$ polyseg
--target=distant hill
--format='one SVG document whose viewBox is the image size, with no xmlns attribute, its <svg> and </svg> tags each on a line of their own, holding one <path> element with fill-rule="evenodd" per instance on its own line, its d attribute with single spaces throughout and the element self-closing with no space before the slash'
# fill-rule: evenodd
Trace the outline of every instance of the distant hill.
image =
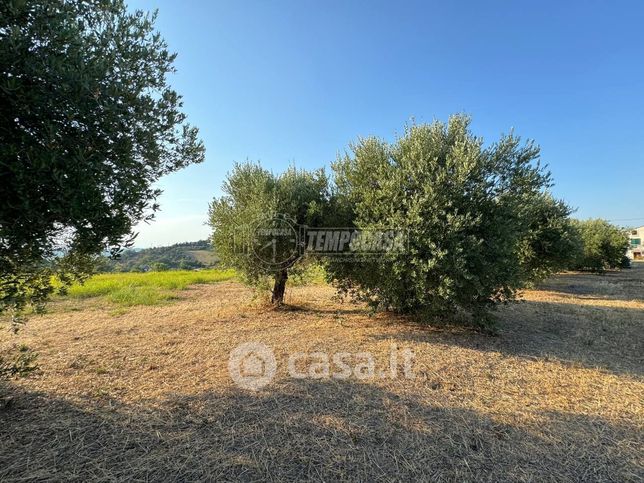
<svg viewBox="0 0 644 483">
<path fill-rule="evenodd" d="M 157 270 L 173 270 L 178 269 L 187 270 L 214 267 L 218 261 L 209 243 L 206 239 L 201 241 L 180 243 L 169 246 L 140 249 L 130 249 L 122 253 L 118 259 L 114 260 L 106 258 L 101 265 L 100 272 L 129 272 Z"/>
</svg>

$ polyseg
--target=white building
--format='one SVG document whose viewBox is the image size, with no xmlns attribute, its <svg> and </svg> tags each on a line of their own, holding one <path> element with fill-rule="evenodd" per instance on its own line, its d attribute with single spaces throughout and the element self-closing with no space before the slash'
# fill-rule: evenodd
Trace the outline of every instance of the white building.
<svg viewBox="0 0 644 483">
<path fill-rule="evenodd" d="M 639 260 L 644 259 L 644 226 L 633 229 L 629 231 L 630 246 L 627 252 L 627 256 L 631 259 Z"/>
</svg>

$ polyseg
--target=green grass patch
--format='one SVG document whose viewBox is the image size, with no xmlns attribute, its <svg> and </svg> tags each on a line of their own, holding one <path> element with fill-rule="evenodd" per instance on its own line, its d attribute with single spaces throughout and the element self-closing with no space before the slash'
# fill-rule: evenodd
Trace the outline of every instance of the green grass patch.
<svg viewBox="0 0 644 483">
<path fill-rule="evenodd" d="M 191 285 L 206 283 L 214 283 L 232 279 L 236 276 L 234 270 L 219 270 L 213 269 L 200 271 L 171 271 L 136 273 L 132 272 L 102 274 L 92 277 L 83 284 L 74 285 L 68 290 L 67 297 L 77 299 L 96 297 L 102 297 L 115 304 L 122 306 L 149 305 L 156 305 L 176 298 L 176 291 L 182 290 Z"/>
</svg>

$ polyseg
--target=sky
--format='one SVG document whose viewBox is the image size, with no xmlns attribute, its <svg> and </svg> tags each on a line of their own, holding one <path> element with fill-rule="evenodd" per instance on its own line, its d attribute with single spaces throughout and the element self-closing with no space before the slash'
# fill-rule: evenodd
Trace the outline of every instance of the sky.
<svg viewBox="0 0 644 483">
<path fill-rule="evenodd" d="M 329 166 L 357 137 L 374 135 L 392 141 L 410 121 L 446 120 L 451 113 L 468 113 L 472 118 L 472 131 L 491 143 L 512 129 L 524 139 L 534 139 L 541 147 L 541 160 L 549 166 L 555 180 L 554 194 L 576 208 L 575 218 L 602 217 L 624 226 L 644 225 L 644 2 L 574 1 L 561 2 L 481 1 L 430 2 L 392 1 L 263 1 L 129 0 L 129 9 L 158 10 L 157 28 L 178 57 L 169 83 L 182 95 L 189 122 L 198 127 L 206 148 L 206 161 L 167 176 L 159 182 L 161 210 L 153 223 L 137 227 L 139 248 L 208 238 L 210 231 L 205 224 L 209 201 L 221 194 L 221 184 L 235 162 L 253 160 L 278 173 L 292 165 L 308 169 Z"/>
</svg>

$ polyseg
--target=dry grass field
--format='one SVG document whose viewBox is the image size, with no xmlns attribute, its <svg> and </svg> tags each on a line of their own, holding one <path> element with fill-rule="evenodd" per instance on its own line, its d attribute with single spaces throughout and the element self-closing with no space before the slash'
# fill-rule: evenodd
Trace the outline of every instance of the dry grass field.
<svg viewBox="0 0 644 483">
<path fill-rule="evenodd" d="M 605 275 L 563 274 L 523 296 L 523 302 L 499 309 L 499 335 L 483 335 L 463 328 L 422 326 L 388 314 L 370 315 L 364 307 L 336 301 L 327 286 L 296 287 L 290 293 L 286 310 L 269 310 L 253 299 L 249 290 L 234 282 L 191 286 L 169 303 L 117 311 L 103 299 L 71 299 L 55 303 L 49 314 L 32 318 L 16 338 L 5 336 L 4 344 L 23 343 L 39 353 L 40 372 L 10 382 L 12 405 L 0 411 L 0 481 L 60 480 L 99 481 L 229 480 L 474 481 L 642 481 L 644 446 L 644 264 L 630 270 Z M 391 345 L 413 350 L 415 378 L 331 379 L 295 379 L 288 376 L 285 360 L 292 352 L 371 352 L 380 366 L 387 365 Z M 228 359 L 231 349 L 247 341 L 261 341 L 274 349 L 279 366 L 274 382 L 256 392 L 238 389 L 228 375 Z"/>
</svg>

